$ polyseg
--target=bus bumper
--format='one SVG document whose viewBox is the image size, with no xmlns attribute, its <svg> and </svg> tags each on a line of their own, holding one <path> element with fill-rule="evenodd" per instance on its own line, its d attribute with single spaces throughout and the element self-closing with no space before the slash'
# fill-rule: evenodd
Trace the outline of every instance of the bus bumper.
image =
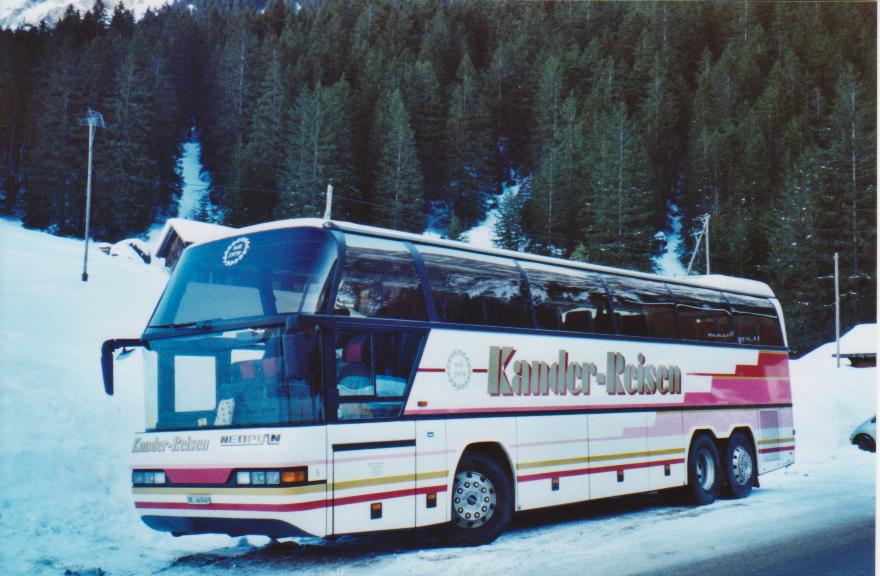
<svg viewBox="0 0 880 576">
<path fill-rule="evenodd" d="M 218 534 L 225 534 L 230 536 L 263 535 L 273 538 L 279 538 L 310 535 L 293 525 L 278 519 L 222 518 L 216 517 L 190 517 L 155 515 L 145 515 L 141 517 L 145 524 L 154 530 L 168 532 L 175 536 L 213 533 Z"/>
</svg>

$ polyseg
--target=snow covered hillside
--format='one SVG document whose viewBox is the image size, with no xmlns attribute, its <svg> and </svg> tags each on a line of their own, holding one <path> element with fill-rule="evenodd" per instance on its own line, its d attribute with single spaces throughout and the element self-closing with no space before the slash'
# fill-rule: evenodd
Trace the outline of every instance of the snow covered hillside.
<svg viewBox="0 0 880 576">
<path fill-rule="evenodd" d="M 333 542 L 309 538 L 269 545 L 265 537 L 236 540 L 222 536 L 174 537 L 147 529 L 136 517 L 131 502 L 128 461 L 131 434 L 143 424 L 139 351 L 117 363 L 116 397 L 105 397 L 101 384 L 98 347 L 105 338 L 139 336 L 168 278 L 163 266 L 90 252 L 89 283 L 81 283 L 82 242 L 23 229 L 18 223 L 0 219 L 0 432 L 0 537 L 2 574 L 272 574 L 328 574 L 351 570 L 374 575 L 461 574 L 479 564 L 481 574 L 514 575 L 541 569 L 567 575 L 588 566 L 596 574 L 631 574 L 656 570 L 776 541 L 781 537 L 839 526 L 851 517 L 874 517 L 875 457 L 847 444 L 852 429 L 875 412 L 877 369 L 835 368 L 830 345 L 792 363 L 797 441 L 796 466 L 761 477 L 762 487 L 745 500 L 723 500 L 699 509 L 678 505 L 658 495 L 624 498 L 523 515 L 496 543 L 477 549 L 442 549 L 430 536 L 417 532 L 343 538 Z M 573 543 L 563 555 L 550 555 L 562 542 Z"/>
<path fill-rule="evenodd" d="M 71 5 L 82 14 L 91 9 L 95 0 L 3 0 L 0 4 L 0 28 L 16 28 L 28 24 L 37 26 L 43 19 L 51 26 L 61 18 L 69 5 Z M 129 0 L 123 3 L 128 9 L 133 11 L 135 18 L 140 19 L 149 8 L 156 9 L 173 1 L 171 0 Z M 105 3 L 110 14 L 117 3 L 111 0 Z"/>
</svg>

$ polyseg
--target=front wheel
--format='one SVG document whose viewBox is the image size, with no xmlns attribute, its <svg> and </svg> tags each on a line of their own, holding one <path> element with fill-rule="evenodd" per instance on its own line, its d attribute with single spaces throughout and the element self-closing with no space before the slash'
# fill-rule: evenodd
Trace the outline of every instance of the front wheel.
<svg viewBox="0 0 880 576">
<path fill-rule="evenodd" d="M 505 471 L 495 460 L 481 453 L 473 453 L 464 457 L 460 463 L 456 473 L 450 498 L 451 504 L 451 521 L 442 527 L 442 535 L 450 544 L 458 546 L 477 546 L 491 542 L 499 536 L 509 523 L 513 513 L 513 492 L 510 479 Z"/>
<path fill-rule="evenodd" d="M 719 489 L 721 469 L 718 451 L 714 442 L 709 436 L 702 434 L 694 438 L 690 450 L 688 462 L 688 477 L 687 492 L 690 499 L 695 505 L 704 505 L 712 503 L 717 497 Z"/>
<path fill-rule="evenodd" d="M 726 488 L 725 492 L 732 498 L 744 498 L 749 495 L 755 482 L 756 467 L 750 440 L 742 433 L 735 432 L 728 441 L 725 460 Z"/>
</svg>

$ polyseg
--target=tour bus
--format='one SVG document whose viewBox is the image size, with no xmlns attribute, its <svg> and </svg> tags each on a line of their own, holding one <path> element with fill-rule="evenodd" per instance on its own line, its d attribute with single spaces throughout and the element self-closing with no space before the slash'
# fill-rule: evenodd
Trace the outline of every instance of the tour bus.
<svg viewBox="0 0 880 576">
<path fill-rule="evenodd" d="M 136 346 L 144 347 L 146 426 L 133 440 L 131 466 L 134 506 L 148 527 L 177 535 L 207 533 L 279 537 L 335 535 L 434 526 L 455 546 L 489 543 L 502 532 L 515 512 L 635 493 L 678 489 L 696 504 L 708 504 L 721 494 L 738 499 L 747 496 L 762 474 L 794 463 L 794 435 L 786 337 L 780 304 L 764 283 L 722 276 L 672 278 L 461 243 L 336 221 L 298 218 L 237 229 L 227 237 L 186 248 L 141 338 L 106 341 L 101 351 L 105 390 L 112 395 L 114 350 Z"/>
</svg>

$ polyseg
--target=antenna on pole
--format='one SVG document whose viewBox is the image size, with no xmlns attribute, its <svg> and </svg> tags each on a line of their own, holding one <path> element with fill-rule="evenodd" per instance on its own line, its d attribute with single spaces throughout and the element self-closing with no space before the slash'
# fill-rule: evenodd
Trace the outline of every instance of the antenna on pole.
<svg viewBox="0 0 880 576">
<path fill-rule="evenodd" d="M 709 222 L 710 214 L 707 213 L 700 218 L 703 225 L 701 230 L 696 233 L 697 242 L 694 250 L 691 256 L 686 272 L 686 276 L 690 274 L 692 268 L 700 247 L 701 242 L 704 236 L 706 239 L 706 275 L 710 274 L 709 251 Z"/>
<path fill-rule="evenodd" d="M 93 143 L 96 127 L 106 128 L 105 122 L 102 114 L 89 108 L 85 117 L 79 119 L 79 123 L 88 126 L 89 141 L 86 197 L 85 220 L 84 243 L 84 257 L 83 270 L 81 278 L 84 283 L 88 280 L 87 266 L 88 258 L 88 250 L 90 219 L 91 190 L 92 174 Z"/>
<path fill-rule="evenodd" d="M 332 183 L 328 183 L 326 194 L 326 203 L 325 212 L 323 218 L 325 220 L 330 220 L 331 218 L 333 191 Z"/>
</svg>

